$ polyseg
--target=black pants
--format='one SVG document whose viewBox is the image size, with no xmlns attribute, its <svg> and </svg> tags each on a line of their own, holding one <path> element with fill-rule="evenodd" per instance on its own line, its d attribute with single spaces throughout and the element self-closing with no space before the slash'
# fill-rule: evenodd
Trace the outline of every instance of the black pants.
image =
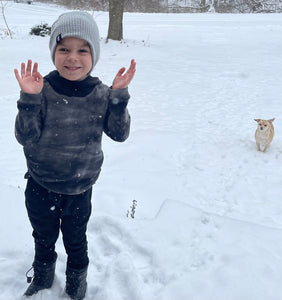
<svg viewBox="0 0 282 300">
<path fill-rule="evenodd" d="M 28 214 L 33 230 L 33 235 L 35 243 L 35 260 L 44 263 L 48 263 L 53 262 L 56 256 L 55 249 L 55 244 L 58 239 L 60 228 L 62 232 L 64 245 L 68 256 L 67 262 L 67 266 L 74 269 L 82 269 L 86 267 L 89 262 L 87 250 L 87 240 L 86 233 L 87 225 L 91 212 L 91 204 L 92 188 L 82 194 L 76 195 L 68 195 L 60 194 L 49 191 L 37 183 L 29 176 L 25 193 L 26 201 L 26 206 Z"/>
</svg>

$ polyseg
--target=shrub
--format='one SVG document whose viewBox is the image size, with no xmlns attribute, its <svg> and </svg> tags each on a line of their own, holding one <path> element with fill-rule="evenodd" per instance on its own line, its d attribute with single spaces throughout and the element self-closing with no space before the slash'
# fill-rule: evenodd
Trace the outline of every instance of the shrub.
<svg viewBox="0 0 282 300">
<path fill-rule="evenodd" d="M 43 37 L 47 35 L 50 35 L 51 31 L 51 27 L 46 24 L 41 24 L 39 25 L 35 25 L 35 26 L 31 28 L 30 34 L 33 35 L 41 36 Z"/>
</svg>

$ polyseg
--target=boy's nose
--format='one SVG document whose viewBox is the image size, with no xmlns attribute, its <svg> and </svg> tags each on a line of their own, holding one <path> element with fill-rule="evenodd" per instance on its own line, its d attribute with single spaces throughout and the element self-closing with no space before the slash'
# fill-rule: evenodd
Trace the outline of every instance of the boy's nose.
<svg viewBox="0 0 282 300">
<path fill-rule="evenodd" d="M 70 52 L 68 56 L 68 60 L 73 61 L 77 60 L 77 56 L 76 53 L 72 52 Z"/>
</svg>

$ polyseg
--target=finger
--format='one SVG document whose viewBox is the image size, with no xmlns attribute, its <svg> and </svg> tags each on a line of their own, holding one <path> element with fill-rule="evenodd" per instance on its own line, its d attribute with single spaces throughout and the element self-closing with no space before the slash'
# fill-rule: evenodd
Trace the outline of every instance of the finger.
<svg viewBox="0 0 282 300">
<path fill-rule="evenodd" d="M 133 66 L 133 68 L 129 70 L 131 71 L 128 73 L 133 74 L 134 74 L 136 70 Z"/>
<path fill-rule="evenodd" d="M 132 59 L 131 62 L 130 69 L 129 67 L 130 72 L 135 72 L 136 70 L 136 63 L 134 59 Z"/>
<path fill-rule="evenodd" d="M 134 59 L 132 59 L 131 62 L 131 67 L 135 68 L 136 67 L 136 63 Z"/>
<path fill-rule="evenodd" d="M 132 66 L 128 71 L 128 72 L 130 75 L 135 73 L 136 69 L 135 66 Z"/>
<path fill-rule="evenodd" d="M 123 74 L 125 70 L 125 67 L 122 68 L 118 71 L 117 76 L 119 76 Z"/>
<path fill-rule="evenodd" d="M 38 71 L 35 75 L 37 82 L 41 82 L 43 79 L 42 75 L 41 75 Z"/>
<path fill-rule="evenodd" d="M 33 76 L 37 77 L 38 69 L 38 63 L 35 63 L 32 71 L 32 76 Z"/>
<path fill-rule="evenodd" d="M 136 63 L 134 59 L 133 60 L 132 58 L 130 67 L 129 69 L 127 73 L 128 73 L 128 77 L 127 80 L 128 78 L 128 83 L 130 83 L 134 76 L 136 71 Z"/>
<path fill-rule="evenodd" d="M 25 70 L 25 63 L 21 63 L 21 76 L 22 78 L 26 75 Z"/>
<path fill-rule="evenodd" d="M 14 73 L 17 80 L 19 83 L 21 80 L 21 78 L 17 69 L 14 69 Z"/>
<path fill-rule="evenodd" d="M 31 71 L 32 61 L 30 60 L 28 60 L 26 71 L 26 75 L 29 76 L 31 76 Z"/>
</svg>

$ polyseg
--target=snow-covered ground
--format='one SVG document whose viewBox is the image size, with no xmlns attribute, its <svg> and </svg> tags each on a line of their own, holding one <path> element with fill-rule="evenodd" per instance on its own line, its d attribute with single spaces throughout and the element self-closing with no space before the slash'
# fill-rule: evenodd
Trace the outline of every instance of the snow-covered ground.
<svg viewBox="0 0 282 300">
<path fill-rule="evenodd" d="M 107 13 L 93 12 L 101 33 L 101 59 L 93 73 L 109 85 L 120 67 L 128 66 L 131 58 L 137 60 L 137 73 L 130 87 L 131 98 L 129 106 L 132 118 L 131 137 L 123 144 L 115 143 L 106 137 L 103 142 L 105 161 L 100 179 L 94 187 L 93 200 L 93 212 L 88 229 L 90 264 L 86 300 L 281 300 L 282 264 L 282 89 L 282 19 L 280 15 L 160 14 L 124 14 L 124 42 L 105 42 L 108 20 Z M 28 34 L 32 26 L 46 22 L 51 24 L 65 9 L 41 4 L 26 5 L 10 2 L 6 9 L 7 20 L 14 34 L 13 39 L 0 38 L 1 67 L 0 72 L 0 143 L 1 147 L 0 170 L 0 300 L 19 300 L 27 286 L 25 275 L 33 260 L 33 242 L 24 204 L 25 181 L 23 177 L 26 169 L 21 146 L 15 141 L 13 129 L 19 90 L 12 70 L 29 58 L 38 61 L 41 73 L 45 75 L 54 68 L 49 55 L 48 38 L 35 37 Z M 66 255 L 60 238 L 57 243 L 58 261 L 54 286 L 29 299 L 55 300 L 63 297 Z M 254 118 L 270 119 L 276 117 L 274 124 L 276 132 L 271 146 L 265 154 L 257 151 L 254 138 L 256 126 Z M 135 219 L 125 217 L 133 201 L 137 200 Z M 0 30 L 6 26 L 0 16 Z"/>
</svg>

